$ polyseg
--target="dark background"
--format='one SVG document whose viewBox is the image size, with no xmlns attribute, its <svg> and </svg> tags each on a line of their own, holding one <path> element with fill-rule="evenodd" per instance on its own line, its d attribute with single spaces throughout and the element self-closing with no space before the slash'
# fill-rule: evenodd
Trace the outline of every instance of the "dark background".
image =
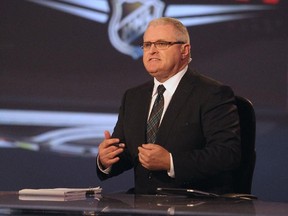
<svg viewBox="0 0 288 216">
<path fill-rule="evenodd" d="M 0 137 L 25 137 L 40 133 L 49 129 L 42 127 L 25 127 L 1 124 L 1 109 L 65 111 L 97 113 L 117 113 L 121 98 L 125 90 L 150 79 L 143 67 L 141 58 L 136 60 L 119 52 L 112 46 L 108 36 L 108 23 L 101 23 L 89 20 L 22 0 L 0 0 Z M 269 2 L 278 2 L 274 10 L 262 12 L 255 18 L 198 26 L 187 26 L 191 37 L 193 62 L 189 65 L 203 73 L 232 86 L 236 94 L 246 97 L 254 103 L 257 120 L 257 133 L 256 140 L 257 160 L 254 175 L 252 193 L 264 200 L 281 201 L 288 201 L 288 170 L 286 166 L 288 159 L 287 139 L 288 135 L 287 91 L 288 71 L 287 2 L 281 1 L 246 1 L 246 4 L 262 4 Z M 15 148 L 0 148 L 0 190 L 17 190 L 29 187 L 86 187 L 100 185 L 106 192 L 126 190 L 134 185 L 131 171 L 101 183 L 95 173 L 95 158 L 58 154 L 45 151 L 32 151 Z M 222 1 L 201 1 L 204 4 L 244 4 L 243 1 Z M 196 4 L 200 1 L 176 1 L 180 4 Z M 163 1 L 167 5 L 177 2 L 175 1 Z"/>
</svg>

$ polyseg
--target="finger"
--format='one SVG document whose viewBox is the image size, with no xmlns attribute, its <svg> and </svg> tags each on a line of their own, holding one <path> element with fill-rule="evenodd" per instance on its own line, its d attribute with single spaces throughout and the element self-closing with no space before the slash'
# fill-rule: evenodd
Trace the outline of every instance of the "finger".
<svg viewBox="0 0 288 216">
<path fill-rule="evenodd" d="M 116 163 L 121 159 L 118 157 L 114 157 L 116 158 L 108 159 L 103 160 L 103 164 L 102 162 L 103 167 L 108 168 L 106 167 L 110 167 L 114 164 Z"/>
<path fill-rule="evenodd" d="M 102 142 L 106 143 L 103 145 L 106 147 L 110 147 L 108 146 L 115 145 L 113 146 L 124 148 L 125 146 L 125 144 L 123 143 L 118 143 L 121 141 L 117 138 L 111 138 L 111 135 L 109 131 L 107 130 L 105 130 L 104 133 L 104 141 Z"/>
<path fill-rule="evenodd" d="M 120 159 L 119 157 L 115 157 L 115 158 L 109 160 L 109 166 L 110 166 L 118 162 Z"/>
<path fill-rule="evenodd" d="M 125 150 L 122 149 L 124 148 L 118 148 L 115 150 L 110 150 L 109 152 L 109 149 L 105 149 L 105 151 L 101 153 L 100 159 L 101 163 L 107 167 L 110 166 L 118 161 L 119 159 L 118 155 Z"/>
<path fill-rule="evenodd" d="M 138 149 L 139 154 L 143 156 L 147 154 L 147 150 L 142 147 L 139 146 Z"/>
<path fill-rule="evenodd" d="M 113 150 L 111 148 L 110 152 L 108 149 L 105 153 L 104 155 L 103 153 L 103 158 L 104 156 L 106 160 L 110 160 L 115 158 L 118 157 L 119 154 L 123 152 L 123 148 L 117 148 Z"/>
<path fill-rule="evenodd" d="M 110 140 L 111 136 L 109 131 L 105 130 L 104 133 L 104 140 L 99 144 L 99 148 L 100 150 L 106 148 L 110 145 L 112 145 L 109 143 L 114 142 Z"/>
<path fill-rule="evenodd" d="M 144 149 L 151 150 L 158 146 L 159 145 L 153 144 L 142 144 L 142 146 Z"/>
<path fill-rule="evenodd" d="M 118 138 L 112 138 L 108 139 L 104 139 L 103 142 L 98 146 L 103 149 L 105 148 L 108 148 L 113 147 L 113 149 L 114 149 L 118 148 L 119 140 Z M 111 149 L 110 150 L 111 152 Z"/>
<path fill-rule="evenodd" d="M 144 159 L 144 154 L 143 156 L 140 152 L 138 155 L 139 161 L 141 164 L 141 165 L 145 167 L 146 161 Z"/>
<path fill-rule="evenodd" d="M 111 137 L 110 133 L 107 129 L 106 131 L 105 129 L 104 134 L 105 139 L 110 139 Z"/>
<path fill-rule="evenodd" d="M 112 145 L 119 148 L 125 148 L 125 144 L 123 143 L 116 143 Z"/>
<path fill-rule="evenodd" d="M 117 149 L 112 149 L 114 150 L 109 153 L 110 158 L 114 158 L 115 157 L 124 151 L 124 149 L 122 148 L 115 148 Z"/>
<path fill-rule="evenodd" d="M 123 148 L 125 148 L 125 144 L 123 143 L 119 143 L 118 147 Z"/>
<path fill-rule="evenodd" d="M 143 155 L 141 154 L 139 154 L 139 161 L 141 165 L 145 168 L 150 170 L 151 166 L 149 165 L 149 161 L 146 161 L 147 158 Z"/>
</svg>

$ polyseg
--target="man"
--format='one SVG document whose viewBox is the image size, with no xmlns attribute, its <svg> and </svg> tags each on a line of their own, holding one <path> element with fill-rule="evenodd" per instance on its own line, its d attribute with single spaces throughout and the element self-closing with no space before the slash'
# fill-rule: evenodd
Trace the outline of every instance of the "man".
<svg viewBox="0 0 288 216">
<path fill-rule="evenodd" d="M 117 122 L 112 137 L 109 132 L 105 131 L 105 138 L 99 146 L 99 153 L 97 157 L 97 174 L 101 180 L 117 175 L 133 167 L 135 176 L 135 194 L 155 194 L 158 187 L 181 188 L 190 188 L 222 194 L 223 193 L 233 193 L 232 171 L 239 166 L 241 155 L 239 119 L 233 92 L 229 87 L 189 69 L 188 65 L 191 60 L 190 55 L 190 41 L 188 32 L 185 26 L 177 20 L 172 18 L 163 17 L 151 21 L 148 26 L 143 38 L 143 62 L 146 69 L 154 80 L 127 91 L 123 98 Z M 153 108 L 155 101 L 161 107 L 157 110 L 160 120 L 149 120 L 155 118 Z M 160 84 L 163 91 L 156 92 Z M 155 140 L 151 140 L 151 133 Z"/>
</svg>

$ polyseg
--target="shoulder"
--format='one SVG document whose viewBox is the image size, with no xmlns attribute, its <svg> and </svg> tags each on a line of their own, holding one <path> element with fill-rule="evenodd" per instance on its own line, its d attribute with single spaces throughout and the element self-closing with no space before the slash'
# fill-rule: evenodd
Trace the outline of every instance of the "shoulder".
<svg viewBox="0 0 288 216">
<path fill-rule="evenodd" d="M 211 89 L 210 90 L 221 88 L 226 88 L 231 89 L 231 87 L 220 81 L 208 76 L 198 72 L 197 70 L 189 69 L 187 72 L 187 79 L 191 80 L 191 84 L 196 85 L 199 87 Z"/>
<path fill-rule="evenodd" d="M 199 72 L 195 70 L 189 69 L 185 75 L 183 80 L 187 85 L 187 82 L 189 86 L 192 90 L 194 97 L 196 94 L 201 102 L 203 100 L 206 101 L 222 100 L 233 99 L 234 97 L 234 93 L 233 89 L 229 86 L 215 79 L 200 73 Z"/>
<path fill-rule="evenodd" d="M 154 83 L 153 80 L 149 80 L 151 81 L 148 81 L 144 83 L 137 86 L 132 87 L 127 90 L 126 92 L 136 92 L 147 91 L 149 89 L 153 88 Z"/>
<path fill-rule="evenodd" d="M 192 82 L 193 85 L 202 85 L 206 87 L 212 86 L 210 87 L 216 87 L 224 85 L 223 83 L 211 77 L 210 77 L 198 72 L 197 70 L 193 69 L 188 69 L 188 70 L 184 77 L 185 78 L 191 82 Z"/>
<path fill-rule="evenodd" d="M 146 82 L 140 85 L 133 87 L 130 88 L 126 90 L 124 94 L 124 98 L 129 98 L 140 99 L 144 97 L 146 95 L 150 95 L 152 94 L 153 86 L 154 85 L 153 80 Z"/>
</svg>

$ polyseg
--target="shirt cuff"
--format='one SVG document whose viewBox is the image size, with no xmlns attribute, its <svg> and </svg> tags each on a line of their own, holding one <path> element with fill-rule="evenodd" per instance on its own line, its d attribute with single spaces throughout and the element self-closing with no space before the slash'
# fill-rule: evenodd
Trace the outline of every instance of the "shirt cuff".
<svg viewBox="0 0 288 216">
<path fill-rule="evenodd" d="M 170 178 L 175 178 L 175 172 L 174 167 L 172 154 L 170 153 L 169 152 L 170 156 L 170 169 L 171 170 L 167 171 L 168 176 L 172 177 Z"/>
<path fill-rule="evenodd" d="M 99 157 L 98 155 L 97 157 L 97 165 L 100 171 L 108 175 L 108 173 L 109 175 L 111 171 L 111 167 L 109 167 L 105 169 L 103 167 L 100 162 Z"/>
</svg>

